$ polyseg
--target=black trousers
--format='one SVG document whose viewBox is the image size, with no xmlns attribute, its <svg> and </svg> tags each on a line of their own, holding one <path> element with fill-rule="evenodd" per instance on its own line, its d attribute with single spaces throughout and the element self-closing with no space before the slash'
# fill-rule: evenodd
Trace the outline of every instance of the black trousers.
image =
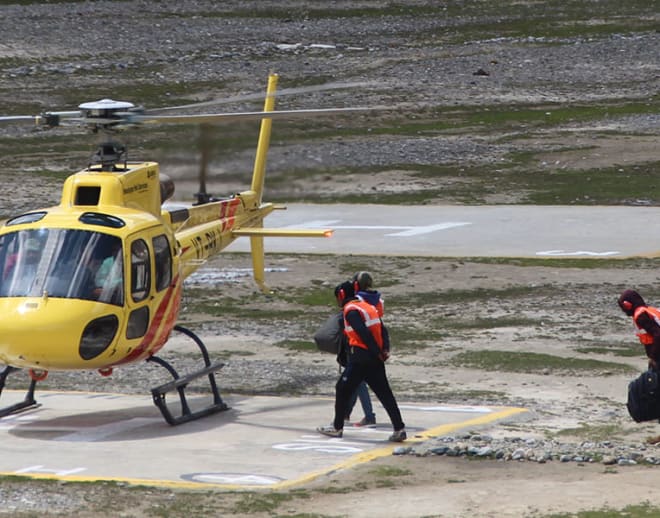
<svg viewBox="0 0 660 518">
<path fill-rule="evenodd" d="M 405 426 L 395 398 L 390 387 L 386 374 L 384 362 L 373 358 L 365 349 L 351 347 L 347 365 L 336 385 L 336 392 L 334 425 L 335 429 L 344 429 L 344 420 L 350 405 L 351 397 L 361 382 L 365 381 L 379 400 L 387 412 L 395 431 L 401 430 Z"/>
</svg>

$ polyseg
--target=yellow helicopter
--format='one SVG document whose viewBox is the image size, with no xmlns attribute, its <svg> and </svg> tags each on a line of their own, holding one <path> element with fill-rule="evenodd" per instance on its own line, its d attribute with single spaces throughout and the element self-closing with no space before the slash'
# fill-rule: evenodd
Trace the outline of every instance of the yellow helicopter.
<svg viewBox="0 0 660 518">
<path fill-rule="evenodd" d="M 270 74 L 263 111 L 233 114 L 149 115 L 129 102 L 105 100 L 80 105 L 80 111 L 47 113 L 43 115 L 3 117 L 0 121 L 32 118 L 36 123 L 54 127 L 64 120 L 81 121 L 96 131 L 123 125 L 155 123 L 189 123 L 208 124 L 230 120 L 260 118 L 261 125 L 250 189 L 224 199 L 213 199 L 203 193 L 194 206 L 168 207 L 162 204 L 173 195 L 173 182 L 161 175 L 156 162 L 129 163 L 125 159 L 125 147 L 111 141 L 102 143 L 91 165 L 65 179 L 59 206 L 30 211 L 7 220 L 0 229 L 0 361 L 6 366 L 0 374 L 0 395 L 10 373 L 26 368 L 31 380 L 24 401 L 0 409 L 0 417 L 35 406 L 34 392 L 37 382 L 44 379 L 50 370 L 95 370 L 107 377 L 119 366 L 145 360 L 162 366 L 172 375 L 172 381 L 151 389 L 153 398 L 168 424 L 175 425 L 226 409 L 214 376 L 223 364 L 211 362 L 203 341 L 191 331 L 176 324 L 181 302 L 183 281 L 206 260 L 243 235 L 250 238 L 254 278 L 264 290 L 264 237 L 329 237 L 333 231 L 263 228 L 264 219 L 273 211 L 284 207 L 262 201 L 266 158 L 273 119 L 357 110 L 362 108 L 274 111 L 278 75 Z M 200 349 L 205 363 L 200 370 L 182 376 L 157 354 L 175 330 L 190 336 Z M 209 406 L 192 411 L 184 390 L 190 382 L 207 376 L 213 400 Z M 182 410 L 174 416 L 166 400 L 166 393 L 177 391 Z"/>
</svg>

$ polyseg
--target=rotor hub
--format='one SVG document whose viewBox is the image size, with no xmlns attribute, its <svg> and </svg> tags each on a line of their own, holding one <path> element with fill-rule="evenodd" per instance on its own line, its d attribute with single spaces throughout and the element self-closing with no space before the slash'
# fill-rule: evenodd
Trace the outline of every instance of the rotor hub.
<svg viewBox="0 0 660 518">
<path fill-rule="evenodd" d="M 91 116 L 95 117 L 111 115 L 118 111 L 129 110 L 135 107 L 132 103 L 124 101 L 117 101 L 110 99 L 100 99 L 102 100 L 80 104 L 79 109 Z"/>
</svg>

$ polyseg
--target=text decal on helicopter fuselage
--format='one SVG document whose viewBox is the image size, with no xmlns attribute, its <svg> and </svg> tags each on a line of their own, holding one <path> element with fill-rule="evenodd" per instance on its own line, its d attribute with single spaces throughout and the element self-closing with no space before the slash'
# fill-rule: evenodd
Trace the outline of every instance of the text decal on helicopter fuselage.
<svg viewBox="0 0 660 518">
<path fill-rule="evenodd" d="M 223 234 L 227 233 L 234 227 L 236 219 L 235 215 L 241 203 L 240 199 L 235 198 L 223 201 L 218 206 L 219 211 L 215 217 L 219 217 L 219 228 L 209 230 L 195 237 L 192 241 L 197 258 L 202 259 L 206 258 L 213 254 L 223 247 Z"/>
<path fill-rule="evenodd" d="M 191 241 L 195 249 L 196 257 L 200 259 L 206 258 L 217 250 L 220 243 L 220 235 L 216 230 L 211 230 L 196 237 Z M 223 229 L 224 231 L 224 224 Z"/>
<path fill-rule="evenodd" d="M 148 184 L 144 183 L 142 184 L 136 184 L 129 187 L 124 188 L 123 192 L 125 193 L 123 194 L 130 194 L 136 192 L 143 191 L 149 188 Z"/>
</svg>

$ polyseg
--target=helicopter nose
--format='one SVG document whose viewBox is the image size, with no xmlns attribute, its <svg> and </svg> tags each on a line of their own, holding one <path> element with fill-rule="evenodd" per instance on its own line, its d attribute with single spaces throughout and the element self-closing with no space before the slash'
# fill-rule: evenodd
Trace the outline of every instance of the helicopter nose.
<svg viewBox="0 0 660 518">
<path fill-rule="evenodd" d="M 120 319 L 115 315 L 100 315 L 97 304 L 77 300 L 32 298 L 26 299 L 8 298 L 0 299 L 0 361 L 12 366 L 56 370 L 96 368 L 88 362 L 97 357 L 109 347 L 117 333 Z"/>
</svg>

